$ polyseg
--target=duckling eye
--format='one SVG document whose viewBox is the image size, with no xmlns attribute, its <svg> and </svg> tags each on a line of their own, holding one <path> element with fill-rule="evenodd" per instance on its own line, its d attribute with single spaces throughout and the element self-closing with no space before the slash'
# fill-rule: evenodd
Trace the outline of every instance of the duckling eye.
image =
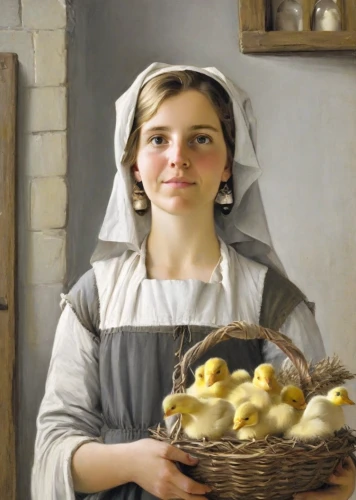
<svg viewBox="0 0 356 500">
<path fill-rule="evenodd" d="M 337 392 L 336 395 L 339 396 L 342 394 L 339 392 Z"/>
<path fill-rule="evenodd" d="M 220 374 L 221 370 L 219 369 L 220 370 L 216 371 L 216 374 Z"/>
<path fill-rule="evenodd" d="M 260 376 L 257 376 L 257 379 L 260 380 Z"/>
<path fill-rule="evenodd" d="M 174 405 L 171 407 L 171 411 L 172 410 L 176 409 L 176 405 Z"/>
<path fill-rule="evenodd" d="M 201 374 L 198 375 L 199 378 L 203 378 L 203 375 Z"/>
<path fill-rule="evenodd" d="M 297 403 L 297 400 L 293 399 L 292 398 L 292 402 Z"/>
<path fill-rule="evenodd" d="M 243 419 L 246 421 L 250 420 L 249 419 L 249 417 Z"/>
</svg>

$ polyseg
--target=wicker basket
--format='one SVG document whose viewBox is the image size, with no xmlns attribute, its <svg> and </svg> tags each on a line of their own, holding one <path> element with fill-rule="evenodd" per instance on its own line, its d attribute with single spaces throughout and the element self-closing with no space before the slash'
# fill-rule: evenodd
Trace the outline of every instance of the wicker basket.
<svg viewBox="0 0 356 500">
<path fill-rule="evenodd" d="M 267 436 L 264 440 L 242 441 L 232 438 L 223 438 L 219 441 L 199 440 L 192 440 L 183 435 L 179 417 L 169 437 L 165 428 L 159 427 L 151 430 L 151 437 L 172 444 L 199 458 L 198 466 L 192 467 L 184 467 L 183 472 L 195 480 L 210 485 L 214 490 L 207 496 L 213 500 L 225 499 L 236 500 L 291 500 L 296 492 L 306 491 L 322 487 L 340 460 L 349 455 L 356 449 L 356 436 L 347 428 L 343 428 L 330 438 L 306 443 L 274 436 Z M 287 336 L 275 331 L 243 322 L 236 322 L 212 332 L 206 338 L 189 349 L 175 368 L 173 376 L 173 393 L 185 392 L 188 371 L 191 365 L 209 349 L 220 342 L 233 338 L 248 340 L 253 339 L 265 339 L 274 343 L 290 358 L 294 366 L 288 373 L 279 375 L 286 383 L 288 377 L 303 389 L 307 400 L 314 394 L 325 394 L 330 387 L 342 384 L 345 380 L 355 377 L 336 361 L 327 359 L 319 365 L 319 369 L 308 365 L 302 353 Z M 320 370 L 324 371 L 325 378 Z"/>
</svg>

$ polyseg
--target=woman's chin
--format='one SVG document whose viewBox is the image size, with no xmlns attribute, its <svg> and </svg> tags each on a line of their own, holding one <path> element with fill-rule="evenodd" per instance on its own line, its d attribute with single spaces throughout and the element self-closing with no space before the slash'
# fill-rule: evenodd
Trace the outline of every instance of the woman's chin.
<svg viewBox="0 0 356 500">
<path fill-rule="evenodd" d="M 197 213 L 201 211 L 201 207 L 197 204 L 195 200 L 194 201 L 190 200 L 179 199 L 175 198 L 177 199 L 170 200 L 166 203 L 161 203 L 156 205 L 159 210 L 167 213 L 173 216 L 192 216 Z M 154 202 L 151 202 L 154 207 Z"/>
</svg>

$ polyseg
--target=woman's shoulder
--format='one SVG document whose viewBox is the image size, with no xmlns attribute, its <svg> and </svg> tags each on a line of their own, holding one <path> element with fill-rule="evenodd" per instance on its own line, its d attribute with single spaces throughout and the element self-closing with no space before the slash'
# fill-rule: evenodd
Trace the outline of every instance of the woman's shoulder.
<svg viewBox="0 0 356 500">
<path fill-rule="evenodd" d="M 71 288 L 67 294 L 62 294 L 62 300 L 61 304 L 63 308 L 67 304 L 71 307 L 81 324 L 88 330 L 94 333 L 98 331 L 100 323 L 100 290 L 113 288 L 118 281 L 118 278 L 123 269 L 131 262 L 135 252 L 131 251 L 126 251 L 120 256 L 94 262 L 91 268 L 81 276 Z"/>
<path fill-rule="evenodd" d="M 99 301 L 98 292 L 94 270 L 91 268 L 79 278 L 67 294 L 62 294 L 61 306 L 63 309 L 66 304 L 73 310 L 79 321 L 87 330 L 93 333 L 97 331 L 99 323 Z"/>
<path fill-rule="evenodd" d="M 291 313 L 301 302 L 305 302 L 309 306 L 305 296 L 301 290 L 292 282 L 288 278 L 272 268 L 268 268 L 264 283 L 263 297 L 262 301 L 260 317 L 260 324 L 267 327 L 277 330 L 280 328 Z"/>
<path fill-rule="evenodd" d="M 231 265 L 231 271 L 242 274 L 255 284 L 257 289 L 261 291 L 262 297 L 260 311 L 260 324 L 266 327 L 278 330 L 293 310 L 302 302 L 305 302 L 310 308 L 310 304 L 301 290 L 281 272 L 263 264 L 255 261 L 238 253 L 233 247 L 229 247 L 229 258 Z"/>
</svg>

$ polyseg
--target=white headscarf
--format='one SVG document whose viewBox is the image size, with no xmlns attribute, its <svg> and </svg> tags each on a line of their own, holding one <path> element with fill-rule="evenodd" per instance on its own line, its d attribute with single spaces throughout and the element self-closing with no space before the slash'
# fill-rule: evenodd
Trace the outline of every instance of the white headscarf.
<svg viewBox="0 0 356 500">
<path fill-rule="evenodd" d="M 127 249 L 139 251 L 143 240 L 150 230 L 151 220 L 150 212 L 140 217 L 132 208 L 132 180 L 130 170 L 122 165 L 122 160 L 133 123 L 138 96 L 142 86 L 154 77 L 165 72 L 191 70 L 207 75 L 217 81 L 228 93 L 233 103 L 234 116 L 236 132 L 234 161 L 232 167 L 234 187 L 234 206 L 229 215 L 218 214 L 215 218 L 217 233 L 224 241 L 245 256 L 278 269 L 284 273 L 283 267 L 273 248 L 257 180 L 262 173 L 258 163 L 254 147 L 255 139 L 255 123 L 249 98 L 243 91 L 238 88 L 214 67 L 204 68 L 180 65 L 170 65 L 162 63 L 153 63 L 141 73 L 137 77 L 131 86 L 116 102 L 115 157 L 117 168 L 113 188 L 102 227 L 99 234 L 99 240 L 90 262 L 111 258 L 120 255 Z"/>
</svg>

